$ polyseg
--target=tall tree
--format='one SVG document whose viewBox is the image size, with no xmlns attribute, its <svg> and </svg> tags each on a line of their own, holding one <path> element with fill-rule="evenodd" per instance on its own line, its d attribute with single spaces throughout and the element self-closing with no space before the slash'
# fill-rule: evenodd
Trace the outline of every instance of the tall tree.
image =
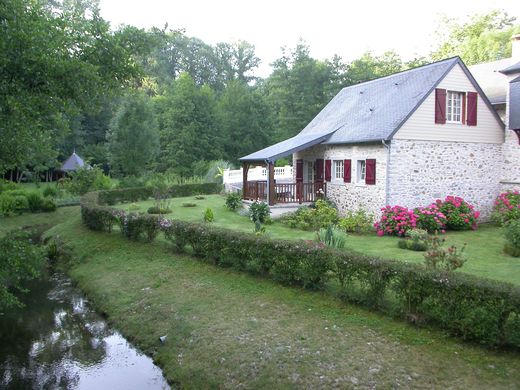
<svg viewBox="0 0 520 390">
<path fill-rule="evenodd" d="M 230 161 L 235 161 L 240 157 L 253 152 L 269 145 L 272 135 L 272 121 L 270 109 L 265 99 L 257 90 L 241 81 L 236 80 L 229 83 L 219 100 L 217 108 L 223 143 L 223 157 Z"/>
<path fill-rule="evenodd" d="M 354 84 L 389 75 L 401 71 L 403 68 L 403 63 L 399 55 L 393 51 L 388 51 L 379 56 L 375 56 L 370 52 L 365 53 L 359 58 L 351 62 L 348 67 L 346 76 L 350 84 Z"/>
<path fill-rule="evenodd" d="M 117 111 L 112 120 L 110 126 L 110 131 L 107 137 L 108 143 L 109 159 L 111 167 L 117 174 L 138 176 L 147 170 L 157 154 L 159 143 L 159 137 L 157 124 L 150 98 L 142 94 L 134 94 L 127 97 Z"/>
<path fill-rule="evenodd" d="M 184 177 L 193 176 L 193 167 L 196 162 L 203 160 L 210 161 L 221 157 L 221 142 L 216 114 L 216 101 L 213 91 L 207 86 L 198 87 L 193 79 L 186 73 L 182 73 L 173 83 L 164 95 L 154 98 L 159 125 L 161 149 L 158 164 L 159 169 L 163 171 L 171 170 Z"/>
<path fill-rule="evenodd" d="M 431 54 L 432 59 L 437 60 L 457 55 L 461 57 L 466 64 L 469 65 L 496 60 L 509 57 L 511 54 L 511 36 L 520 32 L 520 25 L 515 23 L 516 17 L 510 17 L 505 11 L 495 10 L 489 13 L 474 15 L 467 23 L 461 23 L 455 20 L 444 17 L 441 21 L 438 29 L 436 33 L 437 39 L 441 43 Z"/>
<path fill-rule="evenodd" d="M 131 27 L 125 27 L 113 32 L 109 30 L 109 24 L 100 17 L 96 1 L 69 1 L 53 4 L 44 0 L 5 0 L 0 3 L 0 72 L 0 137 L 0 173 L 13 168 L 21 168 L 33 165 L 33 156 L 40 154 L 45 161 L 56 159 L 57 145 L 69 130 L 71 119 L 83 111 L 93 110 L 100 105 L 101 98 L 130 84 L 141 75 L 140 70 L 133 59 L 133 55 L 146 49 L 146 40 L 142 31 Z"/>
</svg>

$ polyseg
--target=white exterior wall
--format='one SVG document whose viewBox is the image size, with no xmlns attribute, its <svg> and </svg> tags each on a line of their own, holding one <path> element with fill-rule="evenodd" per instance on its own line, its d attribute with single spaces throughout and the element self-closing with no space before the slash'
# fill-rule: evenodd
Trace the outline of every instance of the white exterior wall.
<svg viewBox="0 0 520 390">
<path fill-rule="evenodd" d="M 496 144 L 401 140 L 393 140 L 391 145 L 389 183 L 389 204 L 409 207 L 425 206 L 440 198 L 450 195 L 462 197 L 482 213 L 482 220 L 486 220 L 489 216 L 494 201 L 500 190 L 500 176 L 502 164 L 502 144 Z"/>
<path fill-rule="evenodd" d="M 377 216 L 380 214 L 380 209 L 386 205 L 386 189 L 387 159 L 388 153 L 386 147 L 381 144 L 375 145 L 320 145 L 298 152 L 293 155 L 293 166 L 296 166 L 296 160 L 301 159 L 308 161 L 314 161 L 320 158 L 334 160 L 352 159 L 352 183 L 344 183 L 342 179 L 333 179 L 327 183 L 327 195 L 337 206 L 341 214 L 344 214 L 347 210 L 352 211 L 362 209 Z M 358 184 L 357 160 L 365 160 L 368 159 L 376 159 L 376 185 L 367 185 L 363 182 Z M 294 174 L 296 174 L 296 169 L 294 169 Z"/>
<path fill-rule="evenodd" d="M 500 144 L 504 142 L 504 131 L 498 122 L 490 109 L 479 94 L 477 104 L 477 126 L 469 126 L 457 123 L 435 124 L 435 91 L 432 92 L 421 105 L 398 131 L 393 138 L 397 140 L 404 139 L 415 140 L 477 143 Z M 453 91 L 468 92 L 477 92 L 472 84 L 458 63 L 445 77 L 437 87 L 440 88 Z"/>
</svg>

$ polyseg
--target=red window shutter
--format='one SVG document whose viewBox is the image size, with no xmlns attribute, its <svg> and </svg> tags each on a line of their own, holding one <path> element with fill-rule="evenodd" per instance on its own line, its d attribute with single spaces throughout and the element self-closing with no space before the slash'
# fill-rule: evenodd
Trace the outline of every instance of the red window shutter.
<svg viewBox="0 0 520 390">
<path fill-rule="evenodd" d="M 461 116 L 462 124 L 466 124 L 466 95 L 467 94 L 463 93 L 462 98 L 462 111 Z"/>
<path fill-rule="evenodd" d="M 318 182 L 322 182 L 323 180 L 324 160 L 322 159 L 317 159 L 315 163 L 315 181 Z"/>
<path fill-rule="evenodd" d="M 303 180 L 303 161 L 302 159 L 298 159 L 296 162 L 296 181 L 298 182 L 302 182 Z"/>
<path fill-rule="evenodd" d="M 435 123 L 440 124 L 445 124 L 446 122 L 446 90 L 444 89 L 438 89 L 438 87 L 435 91 Z"/>
<path fill-rule="evenodd" d="M 325 180 L 327 181 L 331 181 L 331 165 L 332 161 L 330 160 L 325 160 Z"/>
<path fill-rule="evenodd" d="M 376 184 L 376 160 L 374 159 L 367 159 L 366 162 L 365 183 L 368 185 L 372 185 Z"/>
<path fill-rule="evenodd" d="M 467 125 L 470 126 L 476 126 L 477 124 L 477 102 L 478 94 L 475 92 L 468 92 L 467 95 Z"/>
<path fill-rule="evenodd" d="M 349 159 L 345 159 L 344 162 L 344 182 L 346 183 L 350 183 L 351 181 L 351 160 Z"/>
</svg>

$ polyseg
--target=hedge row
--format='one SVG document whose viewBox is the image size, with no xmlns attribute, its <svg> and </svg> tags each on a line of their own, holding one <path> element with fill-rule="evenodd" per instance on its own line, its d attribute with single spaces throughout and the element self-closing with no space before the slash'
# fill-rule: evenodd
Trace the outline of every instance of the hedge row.
<svg viewBox="0 0 520 390">
<path fill-rule="evenodd" d="M 98 201 L 100 205 L 113 205 L 119 203 L 134 202 L 148 199 L 153 196 L 153 187 L 134 187 L 132 188 L 125 188 L 109 190 L 98 191 Z M 220 193 L 222 189 L 222 185 L 215 183 L 203 183 L 199 184 L 188 184 L 172 186 L 168 190 L 168 197 L 180 197 L 204 194 L 215 194 Z"/>
<path fill-rule="evenodd" d="M 125 214 L 110 208 L 97 205 L 95 197 L 85 199 L 82 205 L 83 223 L 91 229 L 110 231 L 115 223 L 132 220 L 133 232 L 125 235 L 132 239 L 144 238 L 152 241 L 160 230 L 179 252 L 188 252 L 197 257 L 223 267 L 232 267 L 238 270 L 264 276 L 285 284 L 296 285 L 311 289 L 322 288 L 329 278 L 336 278 L 340 285 L 342 297 L 383 311 L 397 301 L 401 314 L 414 322 L 435 324 L 455 335 L 489 345 L 506 345 L 520 347 L 520 288 L 510 284 L 477 277 L 459 272 L 451 273 L 429 270 L 420 265 L 377 259 L 353 252 L 338 251 L 313 242 L 277 240 L 226 229 L 215 228 L 209 225 L 167 220 L 142 214 Z"/>
</svg>

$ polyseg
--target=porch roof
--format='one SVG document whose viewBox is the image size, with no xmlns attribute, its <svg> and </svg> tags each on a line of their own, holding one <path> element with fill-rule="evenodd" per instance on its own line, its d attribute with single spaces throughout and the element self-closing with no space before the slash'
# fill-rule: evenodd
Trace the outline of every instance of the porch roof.
<svg viewBox="0 0 520 390">
<path fill-rule="evenodd" d="M 336 130 L 317 133 L 301 134 L 265 148 L 243 157 L 239 159 L 244 162 L 251 161 L 273 162 L 278 159 L 287 156 L 304 149 L 314 146 L 327 140 Z"/>
</svg>

